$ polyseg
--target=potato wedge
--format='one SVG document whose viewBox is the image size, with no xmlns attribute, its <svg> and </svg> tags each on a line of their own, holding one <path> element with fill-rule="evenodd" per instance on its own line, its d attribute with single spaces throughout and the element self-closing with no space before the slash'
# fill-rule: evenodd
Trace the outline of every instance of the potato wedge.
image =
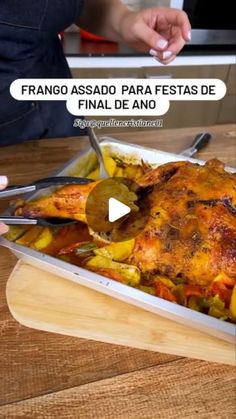
<svg viewBox="0 0 236 419">
<path fill-rule="evenodd" d="M 121 167 L 117 167 L 117 168 L 114 175 L 116 177 L 124 177 L 123 169 Z"/>
<path fill-rule="evenodd" d="M 31 227 L 29 227 L 22 225 L 12 225 L 9 230 L 8 233 L 6 233 L 4 237 L 8 240 L 11 241 L 15 241 L 20 239 L 27 231 Z"/>
<path fill-rule="evenodd" d="M 53 239 L 53 235 L 49 228 L 45 227 L 44 228 L 36 226 L 29 230 L 21 237 L 17 240 L 16 241 L 17 244 L 24 245 L 36 250 L 41 250 L 45 248 L 50 244 Z"/>
<path fill-rule="evenodd" d="M 106 153 L 107 152 L 103 153 L 104 161 L 106 169 L 110 176 L 113 177 L 115 173 L 117 166 L 115 160 L 113 158 L 106 154 Z"/>
<path fill-rule="evenodd" d="M 131 256 L 134 247 L 135 239 L 125 241 L 121 242 L 112 243 L 108 245 L 94 250 L 95 255 L 100 256 L 106 257 L 115 261 L 121 262 L 127 259 Z"/>
<path fill-rule="evenodd" d="M 99 176 L 99 168 L 96 168 L 96 169 L 89 173 L 90 174 L 86 177 L 89 179 L 97 180 Z"/>
<path fill-rule="evenodd" d="M 43 229 L 43 227 L 38 226 L 34 226 L 25 232 L 20 238 L 15 241 L 16 243 L 24 246 L 31 247 L 31 244 L 35 242 L 37 240 L 41 233 Z"/>
<path fill-rule="evenodd" d="M 113 177 L 115 174 L 117 170 L 117 166 L 115 160 L 111 157 L 105 152 L 103 152 L 104 161 L 106 169 L 110 177 Z M 99 178 L 99 167 L 96 167 L 94 170 L 87 175 L 88 178 L 96 180 Z"/>
<path fill-rule="evenodd" d="M 37 250 L 41 250 L 45 248 L 50 244 L 53 239 L 53 235 L 49 228 L 45 227 L 35 241 L 31 243 L 30 247 L 31 247 Z"/>
<path fill-rule="evenodd" d="M 229 308 L 232 315 L 232 316 L 236 318 L 236 284 L 233 289 L 232 295 L 231 297 L 230 306 Z"/>
</svg>

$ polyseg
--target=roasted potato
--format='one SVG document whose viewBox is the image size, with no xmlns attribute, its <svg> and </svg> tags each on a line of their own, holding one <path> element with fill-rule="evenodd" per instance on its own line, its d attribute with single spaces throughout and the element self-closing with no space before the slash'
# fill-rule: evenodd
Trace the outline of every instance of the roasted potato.
<svg viewBox="0 0 236 419">
<path fill-rule="evenodd" d="M 122 242 L 120 242 L 112 243 L 108 245 L 94 250 L 95 255 L 100 256 L 106 257 L 115 261 L 121 262 L 127 259 L 131 256 L 134 246 L 135 241 L 136 240 L 133 239 Z"/>
</svg>

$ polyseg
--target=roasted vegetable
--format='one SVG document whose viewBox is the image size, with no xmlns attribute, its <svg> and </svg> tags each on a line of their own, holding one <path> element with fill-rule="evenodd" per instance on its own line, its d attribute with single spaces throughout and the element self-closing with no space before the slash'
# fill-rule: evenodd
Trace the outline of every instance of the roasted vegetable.
<svg viewBox="0 0 236 419">
<path fill-rule="evenodd" d="M 103 256 L 111 259 L 115 261 L 121 262 L 127 259 L 131 256 L 133 249 L 135 240 L 133 239 L 122 242 L 120 242 L 112 243 L 108 245 L 94 250 L 94 253 L 99 256 Z"/>
<path fill-rule="evenodd" d="M 59 256 L 68 254 L 73 253 L 74 253 L 78 256 L 86 255 L 87 253 L 91 253 L 93 250 L 97 248 L 97 245 L 93 242 L 82 242 L 84 241 L 80 242 L 74 243 L 64 248 L 60 249 L 60 250 L 58 253 Z"/>
<path fill-rule="evenodd" d="M 5 234 L 5 238 L 10 241 L 15 241 L 19 239 L 25 234 L 27 230 L 31 229 L 31 227 L 29 227 L 21 225 L 11 225 L 9 231 Z"/>
<path fill-rule="evenodd" d="M 221 273 L 217 275 L 213 282 L 220 282 L 230 287 L 234 287 L 232 286 L 236 285 L 236 279 L 234 279 L 230 277 L 224 273 Z"/>
<path fill-rule="evenodd" d="M 138 289 L 140 289 L 142 291 L 152 295 L 156 295 L 156 292 L 154 287 L 149 286 L 139 285 Z"/>
<path fill-rule="evenodd" d="M 98 233 L 93 232 L 92 227 L 87 228 L 87 236 L 82 238 L 80 234 L 53 250 L 55 256 L 61 248 L 60 254 L 67 253 L 69 262 L 85 265 L 91 270 L 141 289 L 153 292 L 160 297 L 219 318 L 235 321 L 236 309 L 236 265 L 235 261 L 236 225 L 235 209 L 236 205 L 236 176 L 224 170 L 224 164 L 216 160 L 212 160 L 201 166 L 187 161 L 171 162 L 157 167 L 153 170 L 145 165 L 133 165 L 108 155 L 107 148 L 104 152 L 105 164 L 111 176 L 124 176 L 136 181 L 139 186 L 130 196 L 127 203 L 127 188 L 122 187 L 119 193 L 121 201 L 126 203 L 134 211 L 138 211 L 137 204 L 147 202 L 150 209 L 145 226 L 133 239 L 126 242 L 109 244 L 110 239 L 115 239 L 118 227 L 114 225 L 109 232 L 103 224 Z M 86 185 L 74 185 L 61 188 L 48 197 L 26 203 L 20 204 L 16 214 L 34 217 L 64 217 L 82 221 L 85 225 L 89 221 L 85 213 L 87 198 L 94 187 L 99 186 L 100 180 Z M 92 203 L 92 208 L 102 208 L 108 197 L 112 196 L 113 187 L 111 186 L 105 198 L 100 191 Z M 19 240 L 25 245 L 33 246 L 38 237 L 38 230 L 26 233 Z M 119 224 L 125 233 L 132 231 L 132 218 L 127 216 L 126 224 Z M 88 177 L 96 178 L 99 172 L 94 158 L 93 164 L 88 166 L 90 171 L 95 168 Z M 96 212 L 94 216 L 96 224 L 106 223 L 106 217 Z M 92 240 L 98 248 L 85 244 L 80 244 Z M 45 253 L 52 254 L 53 245 L 46 248 Z M 83 260 L 89 255 L 89 259 Z"/>
<path fill-rule="evenodd" d="M 218 282 L 213 282 L 210 288 L 213 296 L 219 296 L 221 300 L 225 302 L 226 307 L 229 307 L 232 293 L 232 287 L 231 289 L 226 286 L 223 282 L 217 281 Z"/>
<path fill-rule="evenodd" d="M 21 237 L 17 240 L 16 239 L 16 243 L 29 247 L 36 250 L 42 250 L 46 248 L 51 242 L 53 239 L 53 235 L 49 228 L 45 227 L 44 228 L 36 226 L 29 230 Z"/>
<path fill-rule="evenodd" d="M 53 235 L 50 230 L 49 228 L 45 227 L 37 238 L 32 244 L 31 242 L 31 247 L 37 250 L 41 250 L 46 248 L 51 242 L 53 239 Z"/>
<path fill-rule="evenodd" d="M 236 319 L 236 284 L 233 289 L 233 291 L 231 297 L 230 306 L 229 308 L 230 312 L 235 319 Z"/>
<path fill-rule="evenodd" d="M 169 287 L 162 282 L 160 281 L 156 281 L 155 283 L 156 295 L 159 297 L 172 302 L 177 302 L 177 298 L 176 297 L 171 291 Z"/>
<path fill-rule="evenodd" d="M 180 284 L 173 287 L 172 292 L 175 297 L 178 304 L 185 306 L 187 306 L 187 298 L 184 292 L 184 286 L 181 284 Z"/>
<path fill-rule="evenodd" d="M 188 285 L 184 284 L 183 286 L 183 290 L 184 294 L 186 297 L 195 296 L 202 296 L 204 292 L 202 287 L 195 285 Z"/>
<path fill-rule="evenodd" d="M 75 254 L 78 256 L 84 256 L 93 252 L 97 247 L 97 245 L 95 243 L 91 242 L 87 242 L 82 244 L 75 249 Z"/>
<path fill-rule="evenodd" d="M 175 286 L 174 282 L 169 279 L 169 278 L 159 275 L 155 275 L 153 279 L 155 280 L 153 281 L 159 281 L 161 282 L 169 288 L 173 288 Z"/>
<path fill-rule="evenodd" d="M 227 314 L 226 310 L 223 309 L 221 310 L 213 305 L 213 306 L 210 307 L 208 313 L 211 316 L 218 318 L 222 320 L 226 320 L 228 318 L 228 314 Z"/>
<path fill-rule="evenodd" d="M 124 172 L 122 168 L 121 167 L 117 167 L 115 172 L 114 175 L 116 177 L 124 177 Z"/>
<path fill-rule="evenodd" d="M 105 152 L 104 154 L 103 152 L 105 166 L 108 173 L 111 177 L 113 177 L 115 173 L 117 167 L 116 164 L 115 160 L 111 157 Z"/>
<path fill-rule="evenodd" d="M 106 169 L 108 173 L 111 177 L 116 176 L 115 172 L 117 171 L 117 166 L 115 160 L 107 154 L 107 151 L 103 151 L 103 156 Z M 99 169 L 98 167 L 93 170 L 93 171 L 89 173 L 87 177 L 91 179 L 95 179 L 95 180 L 99 178 Z"/>
<path fill-rule="evenodd" d="M 202 311 L 202 309 L 199 303 L 199 301 L 198 297 L 194 296 L 191 296 L 188 301 L 188 307 L 193 310 L 198 311 Z"/>
<path fill-rule="evenodd" d="M 224 309 L 225 305 L 224 301 L 221 300 L 218 295 L 213 296 L 215 297 L 202 297 L 198 298 L 199 306 L 205 309 L 209 308 L 213 306 L 221 310 Z"/>
<path fill-rule="evenodd" d="M 91 171 L 87 177 L 89 179 L 97 180 L 99 177 L 99 168 L 94 169 L 92 172 Z"/>
<path fill-rule="evenodd" d="M 109 273 L 109 270 L 114 270 L 119 274 L 122 279 L 122 282 L 128 285 L 135 286 L 136 286 L 140 283 L 141 275 L 141 274 L 138 268 L 134 266 L 122 263 L 115 262 L 110 259 L 106 257 L 100 256 L 94 256 L 87 261 L 86 266 L 94 271 L 101 269 L 105 272 L 105 271 Z"/>
<path fill-rule="evenodd" d="M 20 238 L 16 240 L 16 243 L 25 246 L 30 247 L 31 243 L 32 243 L 38 238 L 41 233 L 43 229 L 42 227 L 34 226 L 25 232 Z"/>
</svg>

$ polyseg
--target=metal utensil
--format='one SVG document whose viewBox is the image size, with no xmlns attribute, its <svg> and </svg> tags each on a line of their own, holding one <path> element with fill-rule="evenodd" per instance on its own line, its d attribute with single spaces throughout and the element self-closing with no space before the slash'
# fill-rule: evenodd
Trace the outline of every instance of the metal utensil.
<svg viewBox="0 0 236 419">
<path fill-rule="evenodd" d="M 24 186 L 9 186 L 4 190 L 0 192 L 0 198 L 7 198 L 18 195 L 28 193 L 54 186 L 70 185 L 74 184 L 75 185 L 87 184 L 94 181 L 86 178 L 73 177 L 67 176 L 59 176 L 57 177 L 53 177 L 41 179 L 37 181 L 32 184 Z M 36 225 L 52 227 L 59 227 L 66 226 L 77 223 L 79 221 L 69 219 L 57 218 L 58 217 L 47 219 L 41 218 L 37 219 L 31 218 L 26 218 L 22 216 L 0 216 L 0 222 L 10 225 Z"/>
<path fill-rule="evenodd" d="M 8 225 L 36 225 L 50 227 L 61 227 L 75 224 L 79 221 L 69 219 L 53 218 L 47 219 L 41 218 L 37 219 L 31 218 L 26 218 L 22 216 L 1 216 L 0 218 L 0 222 L 2 222 Z"/>
<path fill-rule="evenodd" d="M 23 186 L 10 186 L 0 192 L 0 198 L 4 198 L 36 191 L 45 188 L 69 184 L 87 184 L 94 180 L 85 178 L 81 178 L 66 176 L 60 176 L 58 177 L 54 177 L 41 179 L 29 185 Z M 76 223 L 77 221 L 73 220 L 54 218 L 50 218 L 50 220 L 44 219 L 42 218 L 38 219 L 10 216 L 0 216 L 0 222 L 4 222 L 6 224 L 17 224 L 50 226 L 62 226 Z M 92 128 L 88 127 L 87 131 L 92 148 L 94 149 L 97 155 L 100 167 L 100 172 L 99 177 L 103 179 L 109 177 L 105 166 L 101 148 L 97 136 Z M 183 150 L 180 154 L 187 157 L 190 157 L 208 144 L 211 138 L 210 133 L 200 133 L 195 138 L 191 146 L 187 149 Z"/>
<path fill-rule="evenodd" d="M 99 142 L 98 138 L 95 133 L 93 129 L 91 127 L 87 127 L 87 131 L 90 142 L 90 143 L 96 154 L 97 155 L 100 168 L 99 174 L 99 178 L 104 179 L 108 178 L 110 177 L 106 169 L 102 152 Z"/>
<path fill-rule="evenodd" d="M 187 157 L 191 157 L 192 156 L 206 146 L 209 142 L 211 138 L 211 134 L 207 133 L 200 133 L 195 137 L 193 142 L 191 146 L 179 153 L 182 155 Z"/>
<path fill-rule="evenodd" d="M 32 192 L 50 187 L 57 186 L 69 185 L 76 184 L 74 185 L 81 184 L 87 184 L 93 181 L 93 180 L 85 178 L 66 176 L 59 176 L 57 177 L 51 177 L 38 180 L 31 184 L 23 186 L 19 185 L 18 186 L 14 185 L 8 187 L 2 191 L 0 191 L 0 198 L 6 198 L 18 195 L 27 193 Z"/>
</svg>

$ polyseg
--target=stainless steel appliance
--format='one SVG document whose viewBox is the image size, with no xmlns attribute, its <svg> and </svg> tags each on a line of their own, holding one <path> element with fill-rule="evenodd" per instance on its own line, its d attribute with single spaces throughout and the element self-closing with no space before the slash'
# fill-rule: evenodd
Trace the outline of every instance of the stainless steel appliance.
<svg viewBox="0 0 236 419">
<path fill-rule="evenodd" d="M 191 44 L 200 45 L 236 45 L 236 32 L 235 7 L 234 0 L 222 2 L 218 1 L 194 0 L 170 0 L 170 7 L 181 9 L 187 13 L 192 26 L 192 37 Z"/>
</svg>

